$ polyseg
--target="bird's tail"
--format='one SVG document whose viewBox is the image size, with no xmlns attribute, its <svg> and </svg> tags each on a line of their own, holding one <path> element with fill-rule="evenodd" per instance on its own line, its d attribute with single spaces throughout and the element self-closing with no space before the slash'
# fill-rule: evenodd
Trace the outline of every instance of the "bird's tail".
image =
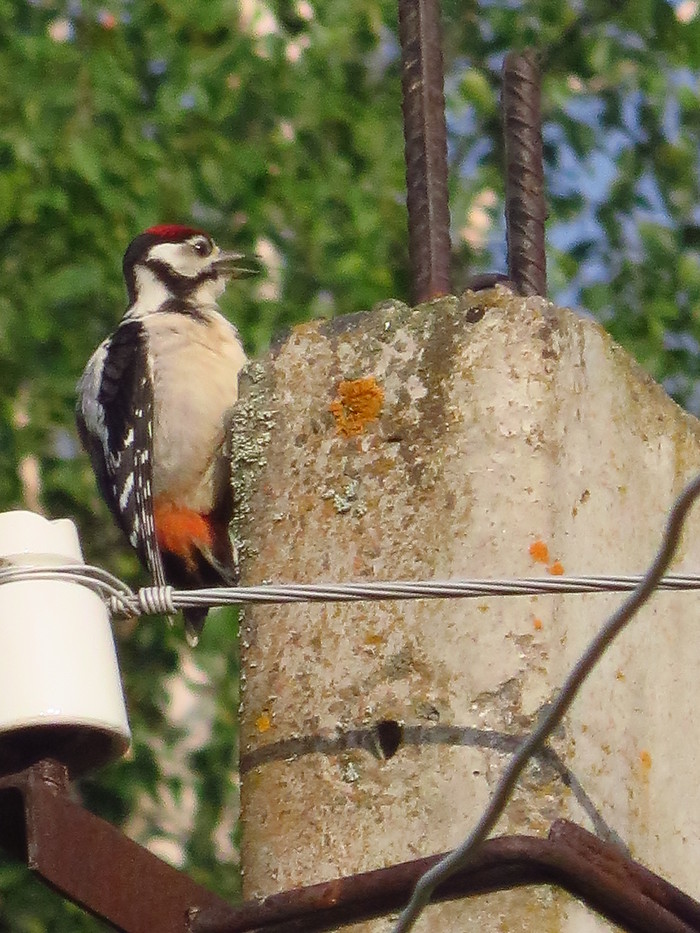
<svg viewBox="0 0 700 933">
<path fill-rule="evenodd" d="M 190 607 L 183 609 L 183 614 L 185 630 L 185 635 L 188 645 L 192 648 L 197 646 L 208 612 L 207 607 Z"/>
<path fill-rule="evenodd" d="M 223 525 L 215 534 L 214 549 L 196 547 L 197 575 L 201 582 L 193 588 L 221 586 L 235 586 L 240 578 L 227 525 Z M 198 643 L 208 612 L 208 607 L 191 607 L 183 610 L 186 638 L 190 647 L 195 647 Z"/>
<path fill-rule="evenodd" d="M 156 525 L 166 578 L 175 588 L 196 589 L 220 586 L 233 586 L 238 583 L 239 572 L 228 530 L 228 522 L 213 513 L 204 516 L 178 508 L 164 522 L 164 515 L 156 516 Z M 208 611 L 207 607 L 196 606 L 183 610 L 187 641 L 192 646 L 197 645 Z"/>
</svg>

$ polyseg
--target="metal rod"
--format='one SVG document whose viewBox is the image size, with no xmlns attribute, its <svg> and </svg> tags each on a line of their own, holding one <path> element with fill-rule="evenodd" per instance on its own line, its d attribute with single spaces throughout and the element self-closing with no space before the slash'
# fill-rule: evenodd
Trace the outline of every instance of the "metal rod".
<svg viewBox="0 0 700 933">
<path fill-rule="evenodd" d="M 69 797 L 66 768 L 56 762 L 42 761 L 25 770 L 0 779 L 0 845 L 22 860 L 51 887 L 123 933 L 185 933 L 189 911 L 198 907 L 227 908 L 226 902 L 127 837 L 115 827 L 84 809 Z"/>
<path fill-rule="evenodd" d="M 613 877 L 616 884 L 636 889 L 641 896 L 649 899 L 695 930 L 700 930 L 700 904 L 677 888 L 637 862 L 625 857 L 615 846 L 607 845 L 575 823 L 562 819 L 553 822 L 548 839 L 564 844 L 583 859 L 593 864 L 608 877 Z M 578 896 L 586 897 L 586 893 L 582 886 Z"/>
<path fill-rule="evenodd" d="M 451 899 L 528 884 L 556 883 L 583 900 L 629 933 L 691 933 L 700 929 L 700 904 L 580 827 L 562 820 L 555 823 L 548 839 L 529 836 L 508 836 L 488 840 L 475 856 L 474 861 L 436 890 L 436 900 Z M 254 930 L 263 933 L 282 933 L 324 931 L 390 913 L 403 903 L 418 878 L 441 858 L 433 856 L 289 891 L 226 910 L 201 910 L 192 918 L 191 933 L 243 933 Z"/>
<path fill-rule="evenodd" d="M 413 298 L 415 302 L 422 302 L 450 292 L 450 244 L 447 178 L 447 147 L 439 0 L 399 0 L 399 31 L 402 54 L 402 83 L 410 262 L 413 276 Z"/>
<path fill-rule="evenodd" d="M 506 159 L 506 221 L 509 277 L 522 295 L 546 295 L 545 223 L 547 212 L 544 190 L 543 153 L 541 123 L 541 93 L 540 74 L 536 54 L 532 49 L 521 53 L 510 53 L 506 58 L 503 71 L 502 102 Z"/>
</svg>

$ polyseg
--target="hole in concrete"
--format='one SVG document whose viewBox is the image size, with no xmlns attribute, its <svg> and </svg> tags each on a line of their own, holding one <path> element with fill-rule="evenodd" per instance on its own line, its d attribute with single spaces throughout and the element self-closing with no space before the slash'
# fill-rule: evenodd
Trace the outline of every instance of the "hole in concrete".
<svg viewBox="0 0 700 933">
<path fill-rule="evenodd" d="M 475 323 L 479 321 L 484 317 L 486 309 L 481 307 L 473 307 L 468 309 L 465 315 L 465 319 L 467 323 Z"/>
<path fill-rule="evenodd" d="M 396 720 L 379 720 L 375 726 L 375 730 L 379 748 L 384 759 L 389 759 L 394 756 L 401 744 L 403 739 L 403 728 Z"/>
</svg>

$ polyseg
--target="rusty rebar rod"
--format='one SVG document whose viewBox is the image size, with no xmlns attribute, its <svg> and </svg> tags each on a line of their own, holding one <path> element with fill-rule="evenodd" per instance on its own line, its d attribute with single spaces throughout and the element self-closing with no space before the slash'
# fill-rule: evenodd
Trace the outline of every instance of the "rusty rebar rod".
<svg viewBox="0 0 700 933">
<path fill-rule="evenodd" d="M 623 855 L 620 851 L 575 824 L 560 820 L 553 825 L 548 839 L 518 835 L 487 840 L 470 865 L 454 875 L 436 890 L 436 900 L 453 899 L 527 884 L 548 883 L 560 885 L 629 933 L 696 933 L 700 928 L 700 905 L 667 882 Z M 277 894 L 227 910 L 205 909 L 193 914 L 189 933 L 302 933 L 317 933 L 394 912 L 405 900 L 419 877 L 441 857 L 433 856 Z"/>
<path fill-rule="evenodd" d="M 412 271 L 414 302 L 420 302 L 450 293 L 450 242 L 447 179 L 447 145 L 439 0 L 399 0 L 399 31 L 402 54 L 402 83 L 410 263 Z"/>
<path fill-rule="evenodd" d="M 532 49 L 521 53 L 510 53 L 506 58 L 503 71 L 502 100 L 506 161 L 506 222 L 509 278 L 523 296 L 546 295 L 545 223 L 547 212 L 544 189 L 543 152 L 541 121 L 541 92 L 540 73 L 536 54 Z"/>
</svg>

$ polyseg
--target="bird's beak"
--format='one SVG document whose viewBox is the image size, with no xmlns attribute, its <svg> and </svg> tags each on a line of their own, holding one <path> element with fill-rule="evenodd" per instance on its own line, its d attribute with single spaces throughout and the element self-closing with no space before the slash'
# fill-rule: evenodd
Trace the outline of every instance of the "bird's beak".
<svg viewBox="0 0 700 933">
<path fill-rule="evenodd" d="M 241 253 L 221 251 L 214 260 L 212 264 L 216 271 L 232 278 L 242 278 L 254 275 L 259 274 L 262 268 L 260 260 L 254 256 L 247 256 Z"/>
</svg>

